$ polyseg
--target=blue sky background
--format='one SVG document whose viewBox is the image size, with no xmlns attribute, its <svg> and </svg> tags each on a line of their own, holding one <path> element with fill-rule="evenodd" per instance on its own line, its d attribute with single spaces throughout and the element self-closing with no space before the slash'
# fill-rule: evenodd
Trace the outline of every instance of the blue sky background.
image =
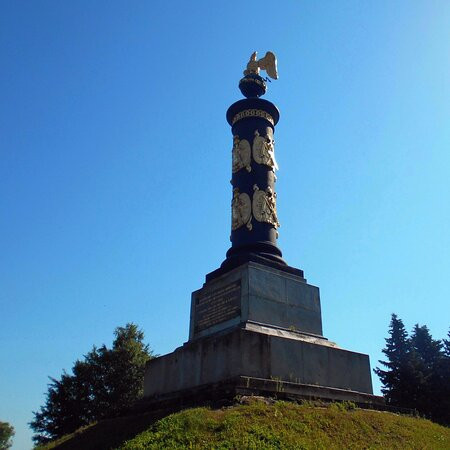
<svg viewBox="0 0 450 450">
<path fill-rule="evenodd" d="M 270 84 L 266 98 L 279 106 L 282 115 L 276 133 L 278 210 L 281 224 L 279 244 L 289 264 L 304 270 L 309 283 L 320 286 L 325 336 L 348 349 L 370 354 L 372 367 L 380 360 L 391 312 L 398 313 L 409 330 L 416 322 L 428 325 L 435 339 L 445 337 L 449 328 L 450 270 L 450 87 L 450 3 L 446 1 L 288 1 L 284 2 L 40 1 L 0 1 L 0 320 L 0 420 L 11 422 L 16 429 L 14 450 L 31 448 L 29 420 L 43 402 L 49 376 L 58 377 L 95 344 L 112 343 L 114 327 L 133 321 L 145 331 L 147 341 L 158 354 L 168 353 L 188 339 L 190 292 L 202 286 L 205 274 L 219 267 L 229 246 L 232 136 L 224 115 L 229 105 L 242 97 L 236 86 L 251 52 L 273 50 L 278 56 L 280 79 Z M 376 393 L 381 384 L 373 375 Z"/>
</svg>

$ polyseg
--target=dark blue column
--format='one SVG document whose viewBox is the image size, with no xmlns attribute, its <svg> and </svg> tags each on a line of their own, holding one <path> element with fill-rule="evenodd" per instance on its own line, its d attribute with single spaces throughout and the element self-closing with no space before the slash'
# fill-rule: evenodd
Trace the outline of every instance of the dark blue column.
<svg viewBox="0 0 450 450">
<path fill-rule="evenodd" d="M 256 162 L 253 153 L 255 137 L 259 136 L 263 138 L 274 134 L 274 129 L 279 119 L 279 112 L 275 105 L 266 100 L 258 98 L 247 98 L 239 101 L 230 106 L 227 112 L 227 121 L 231 126 L 233 137 L 238 136 L 240 140 L 248 141 L 251 151 L 251 170 L 249 171 L 244 167 L 232 174 L 232 183 L 233 189 L 239 189 L 239 193 L 246 193 L 251 200 L 253 207 L 253 198 L 256 188 L 263 191 L 270 189 L 274 198 L 276 197 L 274 168 L 268 165 Z M 232 259 L 238 257 L 239 260 L 250 258 L 252 254 L 267 258 L 285 266 L 281 251 L 277 246 L 277 226 L 268 222 L 258 221 L 252 208 L 251 230 L 246 226 L 241 226 L 235 230 L 231 230 L 231 239 L 232 245 L 227 254 L 227 259 Z M 231 261 L 225 261 L 225 265 Z"/>
<path fill-rule="evenodd" d="M 252 74 L 244 77 L 240 82 L 239 87 L 246 98 L 236 102 L 229 107 L 226 116 L 233 136 L 232 205 L 232 217 L 231 246 L 220 268 L 206 276 L 207 281 L 247 262 L 251 261 L 263 264 L 303 276 L 303 272 L 287 265 L 277 244 L 278 230 L 278 219 L 276 213 L 276 182 L 273 138 L 280 114 L 278 108 L 271 102 L 258 97 L 266 92 L 265 80 L 258 75 Z M 258 148 L 264 150 L 259 154 Z"/>
</svg>

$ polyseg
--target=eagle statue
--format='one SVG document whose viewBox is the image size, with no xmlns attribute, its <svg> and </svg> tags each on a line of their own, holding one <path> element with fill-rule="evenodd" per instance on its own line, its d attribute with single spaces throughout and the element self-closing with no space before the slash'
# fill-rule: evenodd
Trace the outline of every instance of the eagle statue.
<svg viewBox="0 0 450 450">
<path fill-rule="evenodd" d="M 268 76 L 273 79 L 278 79 L 277 64 L 276 55 L 272 52 L 268 51 L 264 57 L 258 60 L 257 59 L 257 52 L 255 51 L 251 56 L 246 68 L 244 71 L 244 75 L 248 75 L 253 74 L 259 75 L 260 69 L 265 70 Z"/>
</svg>

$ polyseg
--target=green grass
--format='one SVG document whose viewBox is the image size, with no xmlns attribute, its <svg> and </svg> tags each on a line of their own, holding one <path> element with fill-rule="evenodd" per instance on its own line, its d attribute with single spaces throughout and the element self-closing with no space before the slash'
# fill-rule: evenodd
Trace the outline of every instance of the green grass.
<svg viewBox="0 0 450 450">
<path fill-rule="evenodd" d="M 319 407 L 306 403 L 302 405 L 284 402 L 277 402 L 269 405 L 259 400 L 246 405 L 238 405 L 228 408 L 212 410 L 207 408 L 195 408 L 182 411 L 153 422 L 148 415 L 116 419 L 93 425 L 54 443 L 40 448 L 45 450 L 54 449 L 113 449 L 129 450 L 152 449 L 258 449 L 434 449 L 450 449 L 450 429 L 419 418 L 398 415 L 390 413 L 357 409 L 350 404 L 332 404 L 326 407 Z"/>
</svg>

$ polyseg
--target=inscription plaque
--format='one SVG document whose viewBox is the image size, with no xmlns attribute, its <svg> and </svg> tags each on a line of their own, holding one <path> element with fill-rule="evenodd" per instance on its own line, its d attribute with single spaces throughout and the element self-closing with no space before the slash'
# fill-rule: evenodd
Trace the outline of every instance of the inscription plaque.
<svg viewBox="0 0 450 450">
<path fill-rule="evenodd" d="M 202 295 L 197 298 L 195 304 L 195 333 L 217 324 L 231 319 L 240 315 L 241 282 L 239 280 L 223 287 L 209 292 Z"/>
</svg>

